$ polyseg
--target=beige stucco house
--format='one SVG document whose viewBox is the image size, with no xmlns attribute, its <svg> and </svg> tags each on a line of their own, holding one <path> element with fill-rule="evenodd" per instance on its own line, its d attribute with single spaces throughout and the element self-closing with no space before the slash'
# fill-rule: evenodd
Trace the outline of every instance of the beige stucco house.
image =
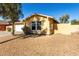
<svg viewBox="0 0 79 59">
<path fill-rule="evenodd" d="M 54 18 L 53 17 L 41 14 L 34 14 L 30 16 L 25 19 L 25 25 L 30 28 L 31 32 L 35 34 L 53 34 L 56 29 L 57 31 L 57 25 L 58 21 L 54 20 L 56 19 Z"/>
</svg>

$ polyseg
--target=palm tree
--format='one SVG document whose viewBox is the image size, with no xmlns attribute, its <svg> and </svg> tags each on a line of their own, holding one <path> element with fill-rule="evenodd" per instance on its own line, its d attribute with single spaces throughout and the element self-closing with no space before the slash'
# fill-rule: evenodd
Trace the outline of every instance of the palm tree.
<svg viewBox="0 0 79 59">
<path fill-rule="evenodd" d="M 60 19 L 60 23 L 68 23 L 69 21 L 68 22 L 69 16 L 70 15 L 65 14 L 67 15 L 62 15 L 64 16 L 60 17 L 59 21 Z"/>
<path fill-rule="evenodd" d="M 1 16 L 5 19 L 11 19 L 12 29 L 12 35 L 14 35 L 15 29 L 15 23 L 22 15 L 23 17 L 22 10 L 22 5 L 19 3 L 4 3 L 0 4 L 0 16 Z"/>
</svg>

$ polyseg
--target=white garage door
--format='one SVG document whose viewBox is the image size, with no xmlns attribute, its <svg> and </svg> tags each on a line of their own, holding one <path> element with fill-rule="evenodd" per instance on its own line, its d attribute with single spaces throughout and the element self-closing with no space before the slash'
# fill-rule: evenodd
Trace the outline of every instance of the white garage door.
<svg viewBox="0 0 79 59">
<path fill-rule="evenodd" d="M 16 25 L 15 27 L 15 31 L 18 31 L 23 32 L 22 29 L 24 25 Z"/>
</svg>

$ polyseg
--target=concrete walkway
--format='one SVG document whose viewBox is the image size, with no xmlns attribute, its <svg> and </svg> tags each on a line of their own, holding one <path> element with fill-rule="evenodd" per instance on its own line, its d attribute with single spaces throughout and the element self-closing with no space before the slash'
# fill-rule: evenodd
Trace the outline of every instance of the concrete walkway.
<svg viewBox="0 0 79 59">
<path fill-rule="evenodd" d="M 9 32 L 4 31 L 0 31 L 0 37 L 7 36 L 7 35 L 11 35 L 11 33 Z"/>
</svg>

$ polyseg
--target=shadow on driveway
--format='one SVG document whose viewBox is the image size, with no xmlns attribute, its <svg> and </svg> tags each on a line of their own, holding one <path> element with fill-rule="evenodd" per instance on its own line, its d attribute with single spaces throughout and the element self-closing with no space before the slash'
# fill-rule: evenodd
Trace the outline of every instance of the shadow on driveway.
<svg viewBox="0 0 79 59">
<path fill-rule="evenodd" d="M 20 34 L 22 35 L 16 34 L 15 36 L 17 37 L 13 38 L 12 38 L 8 40 L 6 40 L 2 42 L 0 42 L 0 44 L 6 43 L 10 41 L 15 40 L 19 38 L 23 39 L 31 37 L 32 38 L 36 38 L 41 36 L 43 35 L 32 35 L 34 34 L 28 35 L 24 35 Z"/>
</svg>

